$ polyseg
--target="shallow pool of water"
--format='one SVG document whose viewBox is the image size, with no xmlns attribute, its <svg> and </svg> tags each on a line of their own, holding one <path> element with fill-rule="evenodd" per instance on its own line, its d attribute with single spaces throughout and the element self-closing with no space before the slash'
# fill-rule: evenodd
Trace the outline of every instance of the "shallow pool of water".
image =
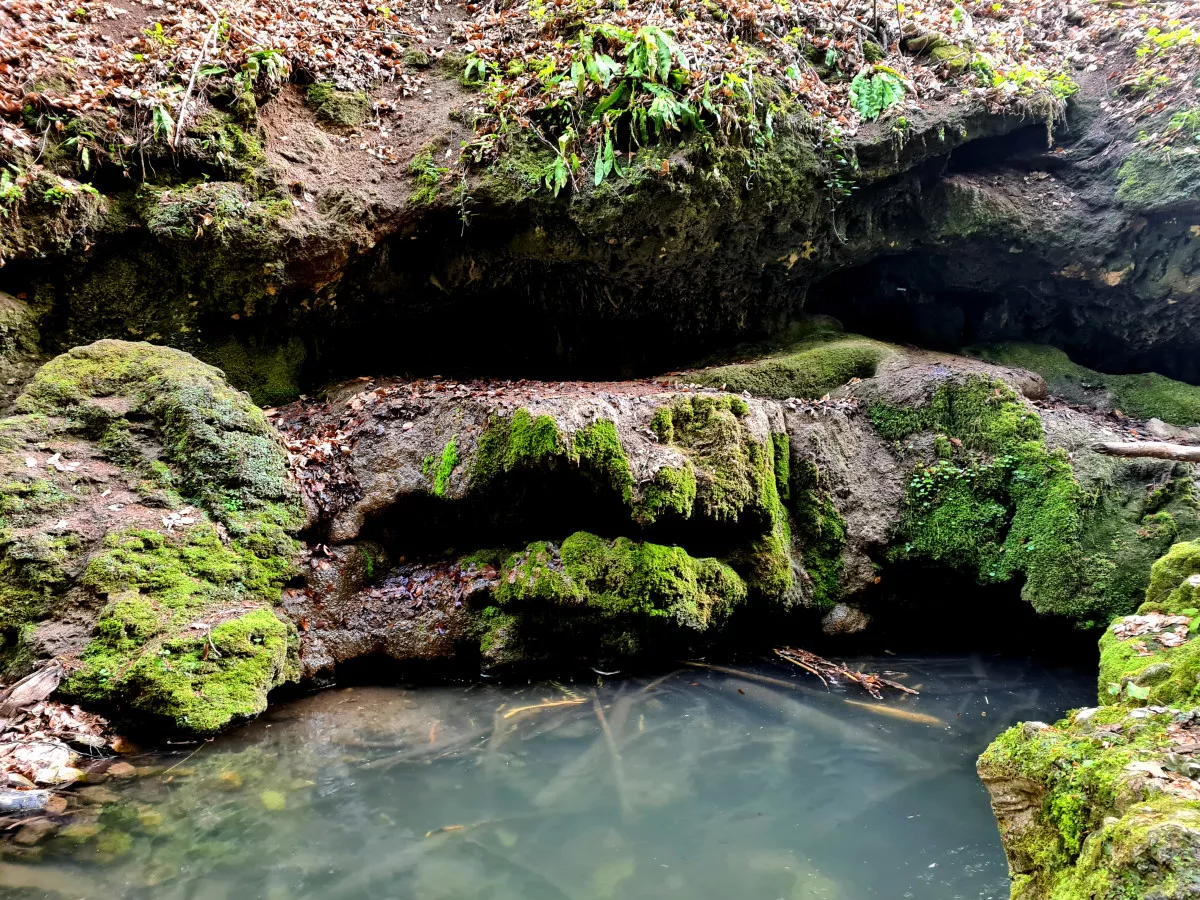
<svg viewBox="0 0 1200 900">
<path fill-rule="evenodd" d="M 855 900 L 859 898 L 1007 898 L 1007 869 L 985 792 L 974 772 L 974 759 L 1001 729 L 1023 719 L 1051 720 L 1095 697 L 1093 675 L 1004 657 L 884 657 L 849 660 L 919 689 L 920 697 L 890 695 L 879 703 L 855 686 L 830 688 L 791 667 L 766 663 L 728 671 L 690 667 L 656 677 L 502 686 L 338 688 L 274 709 L 259 721 L 207 744 L 136 762 L 156 773 L 101 786 L 114 794 L 98 820 L 74 825 L 76 843 L 56 838 L 37 865 L 0 863 L 0 897 L 195 898 L 474 900 L 601 900 L 605 898 L 685 898 L 689 900 Z"/>
</svg>

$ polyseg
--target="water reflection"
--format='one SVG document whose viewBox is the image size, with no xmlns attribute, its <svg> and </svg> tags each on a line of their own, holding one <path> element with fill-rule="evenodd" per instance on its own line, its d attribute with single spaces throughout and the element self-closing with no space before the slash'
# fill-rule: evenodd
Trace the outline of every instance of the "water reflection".
<svg viewBox="0 0 1200 900">
<path fill-rule="evenodd" d="M 601 900 L 605 898 L 852 900 L 859 898 L 1005 898 L 1008 875 L 985 793 L 974 774 L 974 758 L 1000 729 L 1023 718 L 1051 719 L 1092 697 L 1095 680 L 1086 674 L 998 658 L 887 658 L 854 660 L 864 668 L 897 672 L 921 697 L 890 697 L 880 705 L 856 688 L 825 690 L 815 679 L 779 665 L 750 666 L 741 674 L 690 667 L 653 679 L 535 685 L 336 689 L 283 707 L 195 752 L 138 761 L 149 768 L 131 782 L 106 782 L 99 815 L 83 815 L 46 849 L 40 865 L 2 864 L 0 897 L 267 898 L 450 900 Z"/>
</svg>

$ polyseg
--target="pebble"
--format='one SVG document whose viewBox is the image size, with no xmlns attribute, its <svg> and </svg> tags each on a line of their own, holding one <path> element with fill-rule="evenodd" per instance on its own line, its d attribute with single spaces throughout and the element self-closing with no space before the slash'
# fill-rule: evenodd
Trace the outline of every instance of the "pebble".
<svg viewBox="0 0 1200 900">
<path fill-rule="evenodd" d="M 106 773 L 113 778 L 129 778 L 134 777 L 137 773 L 136 767 L 129 763 L 124 761 L 118 761 L 107 768 Z"/>
<path fill-rule="evenodd" d="M 109 804 L 118 802 L 120 798 L 118 794 L 102 786 L 90 786 L 79 789 L 76 793 L 79 798 L 88 804 L 101 805 Z"/>
</svg>

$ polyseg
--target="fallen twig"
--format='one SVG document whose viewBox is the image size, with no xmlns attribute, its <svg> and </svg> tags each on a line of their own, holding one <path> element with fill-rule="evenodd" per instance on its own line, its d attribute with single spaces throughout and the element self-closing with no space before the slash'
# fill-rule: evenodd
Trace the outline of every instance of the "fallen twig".
<svg viewBox="0 0 1200 900">
<path fill-rule="evenodd" d="M 882 699 L 882 687 L 888 687 L 913 695 L 919 695 L 919 692 L 896 682 L 883 678 L 876 674 L 852 670 L 843 664 L 837 664 L 804 650 L 789 648 L 777 649 L 773 652 L 782 658 L 820 678 L 827 687 L 829 682 L 837 683 L 839 678 L 859 684 L 876 699 Z"/>
</svg>

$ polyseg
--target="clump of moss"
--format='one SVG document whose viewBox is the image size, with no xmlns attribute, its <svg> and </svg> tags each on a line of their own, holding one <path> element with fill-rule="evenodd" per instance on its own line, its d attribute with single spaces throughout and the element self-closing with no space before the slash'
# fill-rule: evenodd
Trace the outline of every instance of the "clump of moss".
<svg viewBox="0 0 1200 900">
<path fill-rule="evenodd" d="M 696 475 L 690 461 L 685 461 L 683 466 L 678 468 L 665 466 L 656 471 L 651 482 L 644 487 L 635 507 L 634 517 L 640 524 L 649 525 L 667 517 L 681 520 L 690 518 L 693 512 L 697 489 Z"/>
<path fill-rule="evenodd" d="M 309 86 L 306 95 L 307 101 L 319 120 L 325 123 L 345 127 L 351 127 L 360 125 L 371 117 L 371 100 L 364 92 L 350 92 L 338 90 L 334 84 L 327 82 L 319 82 Z"/>
<path fill-rule="evenodd" d="M 699 383 L 734 391 L 746 391 L 753 395 L 778 399 L 793 397 L 817 398 L 852 379 L 872 377 L 887 351 L 886 345 L 863 338 L 846 337 L 828 341 L 811 341 L 800 344 L 783 354 L 760 360 L 704 370 L 692 376 Z"/>
<path fill-rule="evenodd" d="M 1105 409 L 1114 407 L 1135 418 L 1157 418 L 1169 423 L 1184 426 L 1200 425 L 1200 387 L 1164 377 L 1154 373 L 1126 375 L 1109 375 L 1073 363 L 1063 351 L 1044 345 L 1011 343 L 968 348 L 966 352 L 990 362 L 1020 367 L 1035 372 L 1045 378 L 1051 392 L 1074 402 L 1089 403 Z"/>
<path fill-rule="evenodd" d="M 164 458 L 175 466 L 183 491 L 205 507 L 209 513 L 235 530 L 252 528 L 252 520 L 262 519 L 290 529 L 298 528 L 305 518 L 297 490 L 287 477 L 286 456 L 277 435 L 259 408 L 225 383 L 221 372 L 182 352 L 145 343 L 105 340 L 71 350 L 43 366 L 16 403 L 22 412 L 65 416 L 77 431 L 102 443 L 107 439 L 124 448 L 120 435 L 131 415 L 150 419 L 161 436 Z M 117 460 L 129 466 L 129 458 Z"/>
<path fill-rule="evenodd" d="M 125 710 L 153 718 L 164 718 L 181 730 L 208 733 L 236 718 L 252 716 L 265 709 L 267 691 L 296 674 L 288 652 L 289 630 L 269 608 L 293 570 L 289 557 L 291 539 L 281 533 L 276 535 L 277 546 L 262 533 L 226 544 L 213 526 L 201 522 L 177 537 L 146 529 L 132 529 L 108 534 L 102 549 L 89 560 L 82 584 L 109 600 L 96 623 L 96 638 L 84 649 L 80 666 L 62 686 L 63 694 L 87 703 L 120 704 Z M 230 605 L 241 610 L 256 602 L 265 606 L 211 627 L 196 628 L 194 623 L 221 616 Z"/>
<path fill-rule="evenodd" d="M 679 548 L 619 538 L 612 541 L 579 531 L 563 541 L 561 548 L 542 542 L 532 544 L 507 560 L 496 593 L 497 604 L 505 613 L 520 613 L 522 628 L 533 634 L 548 634 L 576 641 L 586 634 L 599 652 L 634 656 L 652 646 L 651 635 L 678 629 L 701 633 L 720 622 L 746 597 L 746 583 L 728 566 L 713 559 L 695 559 Z"/>
<path fill-rule="evenodd" d="M 486 489 L 505 474 L 576 469 L 594 482 L 598 490 L 614 492 L 626 505 L 632 502 L 633 478 L 614 423 L 607 419 L 599 419 L 571 434 L 561 433 L 553 416 L 546 415 L 532 416 L 528 409 L 521 408 L 510 417 L 495 417 L 479 438 L 471 467 L 470 477 L 473 489 Z"/>
<path fill-rule="evenodd" d="M 457 443 L 457 437 L 452 437 L 444 447 L 435 473 L 432 469 L 432 459 L 428 460 L 431 472 L 426 474 L 433 474 L 433 492 L 436 496 L 444 497 L 448 488 L 450 478 L 459 462 Z"/>
<path fill-rule="evenodd" d="M 1118 170 L 1117 198 L 1130 207 L 1140 210 L 1163 210 L 1192 203 L 1200 189 L 1200 157 L 1193 153 L 1170 154 L 1149 149 L 1138 148 L 1132 151 Z"/>
<path fill-rule="evenodd" d="M 792 538 L 787 513 L 780 496 L 776 461 L 783 446 L 782 439 L 772 438 L 769 444 L 754 437 L 739 419 L 745 401 L 727 394 L 695 394 L 678 398 L 656 411 L 650 425 L 660 440 L 681 450 L 695 469 L 696 488 L 694 507 L 696 514 L 714 523 L 738 526 L 754 535 L 748 546 L 731 552 L 728 558 L 756 591 L 771 599 L 787 603 L 795 599 L 795 580 L 791 555 Z"/>
<path fill-rule="evenodd" d="M 834 505 L 827 491 L 820 488 L 818 470 L 812 462 L 804 460 L 796 468 L 790 505 L 794 515 L 796 543 L 800 550 L 804 568 L 808 576 L 811 593 L 810 604 L 818 608 L 831 608 L 841 596 L 840 580 L 844 563 L 842 554 L 846 543 L 846 524 Z"/>
<path fill-rule="evenodd" d="M 773 455 L 742 426 L 733 408 L 735 398 L 725 394 L 696 394 L 680 397 L 656 413 L 653 424 L 661 440 L 685 451 L 695 464 L 697 482 L 697 502 L 702 516 L 715 522 L 742 522 L 755 519 L 769 528 L 773 512 L 763 487 L 763 480 L 775 481 L 772 469 Z"/>
</svg>

